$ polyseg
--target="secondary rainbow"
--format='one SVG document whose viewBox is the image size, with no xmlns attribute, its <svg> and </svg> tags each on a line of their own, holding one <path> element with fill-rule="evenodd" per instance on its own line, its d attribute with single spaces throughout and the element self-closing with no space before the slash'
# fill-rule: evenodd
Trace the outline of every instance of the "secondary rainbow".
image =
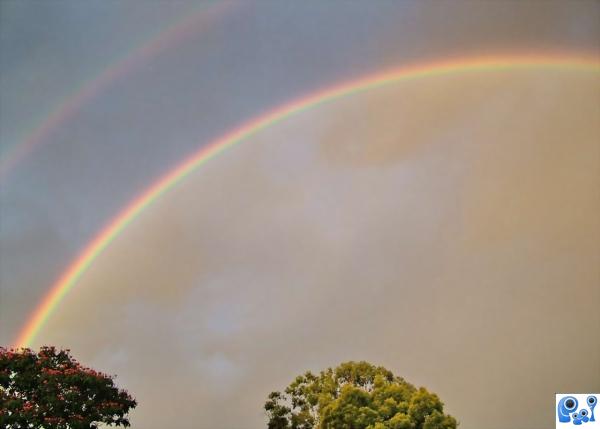
<svg viewBox="0 0 600 429">
<path fill-rule="evenodd" d="M 73 287 L 94 261 L 127 226 L 155 201 L 187 177 L 195 170 L 219 154 L 262 130 L 303 111 L 339 98 L 403 81 L 457 73 L 475 72 L 538 68 L 563 69 L 578 69 L 596 72 L 600 72 L 600 61 L 595 56 L 556 54 L 558 55 L 498 55 L 487 57 L 472 57 L 433 62 L 394 69 L 371 75 L 354 81 L 342 83 L 286 104 L 242 125 L 218 139 L 204 146 L 177 167 L 161 178 L 134 200 L 102 229 L 51 287 L 49 291 L 35 310 L 14 342 L 14 347 L 29 347 L 35 339 L 40 330 L 64 297 Z"/>
<path fill-rule="evenodd" d="M 14 169 L 17 164 L 37 147 L 48 140 L 49 136 L 63 124 L 76 115 L 86 103 L 95 97 L 114 82 L 125 76 L 168 48 L 205 29 L 219 17 L 230 9 L 233 3 L 227 2 L 214 2 L 209 6 L 203 5 L 192 13 L 187 14 L 176 22 L 161 31 L 149 40 L 133 50 L 121 59 L 110 64 L 99 73 L 78 85 L 76 90 L 52 108 L 51 113 L 47 116 L 28 133 L 25 138 L 2 153 L 0 159 L 0 182 Z"/>
</svg>

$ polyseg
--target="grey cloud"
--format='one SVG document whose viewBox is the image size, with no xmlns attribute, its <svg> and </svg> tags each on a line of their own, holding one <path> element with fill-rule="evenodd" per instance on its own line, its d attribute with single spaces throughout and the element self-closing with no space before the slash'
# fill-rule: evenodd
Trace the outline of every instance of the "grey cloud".
<svg viewBox="0 0 600 429">
<path fill-rule="evenodd" d="M 339 130 L 336 113 L 367 104 L 374 109 L 403 109 L 403 89 L 363 95 L 318 108 L 260 134 L 202 168 L 143 215 L 110 247 L 67 299 L 42 335 L 49 342 L 71 345 L 81 356 L 109 366 L 141 400 L 133 421 L 145 427 L 162 427 L 172 418 L 191 427 L 262 427 L 261 403 L 271 389 L 283 388 L 295 374 L 350 359 L 367 359 L 381 363 L 414 382 L 437 391 L 466 427 L 539 426 L 551 421 L 554 390 L 590 390 L 597 381 L 592 371 L 556 371 L 556 367 L 581 368 L 600 357 L 600 349 L 585 331 L 596 323 L 598 236 L 597 158 L 599 129 L 595 121 L 597 77 L 585 72 L 548 73 L 536 71 L 491 74 L 489 79 L 463 75 L 444 80 L 458 96 L 439 105 L 457 110 L 435 138 L 428 139 L 416 128 L 417 145 L 376 166 L 373 161 L 395 149 L 386 146 L 414 138 L 401 121 L 389 120 L 366 130 L 351 120 L 344 125 L 360 131 Z M 340 132 L 351 145 L 366 146 L 368 141 L 384 141 L 368 158 L 334 159 L 322 148 Z M 428 113 L 419 103 L 432 106 L 432 119 L 420 118 L 434 127 L 437 110 L 429 95 L 429 80 L 411 83 L 410 91 L 416 111 Z M 516 391 L 528 406 L 505 413 Z M 166 413 L 154 413 L 159 404 L 170 404 Z M 381 134 L 398 138 L 378 140 Z M 489 100 L 483 105 L 468 100 Z"/>
</svg>

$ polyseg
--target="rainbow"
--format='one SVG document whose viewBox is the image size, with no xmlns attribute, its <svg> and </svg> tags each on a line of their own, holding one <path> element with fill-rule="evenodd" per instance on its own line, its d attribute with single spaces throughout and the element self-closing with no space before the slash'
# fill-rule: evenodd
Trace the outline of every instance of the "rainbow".
<svg viewBox="0 0 600 429">
<path fill-rule="evenodd" d="M 395 83 L 416 79 L 459 73 L 539 68 L 549 69 L 577 69 L 596 72 L 600 71 L 600 61 L 595 56 L 543 55 L 497 55 L 497 56 L 454 59 L 398 68 L 368 76 L 351 82 L 346 82 L 312 94 L 279 107 L 259 117 L 244 124 L 216 140 L 204 146 L 177 167 L 161 178 L 135 199 L 100 231 L 52 286 L 50 290 L 35 310 L 14 342 L 14 347 L 29 347 L 35 339 L 41 329 L 60 303 L 95 260 L 141 213 L 163 195 L 205 163 L 260 131 L 296 114 L 343 97 L 356 94 Z"/>
<path fill-rule="evenodd" d="M 76 90 L 62 100 L 52 109 L 50 114 L 30 131 L 22 141 L 5 150 L 0 159 L 0 182 L 4 179 L 20 161 L 32 152 L 35 148 L 48 139 L 51 134 L 63 124 L 75 116 L 85 104 L 96 96 L 112 83 L 122 78 L 152 58 L 164 51 L 170 46 L 177 44 L 206 27 L 232 6 L 233 2 L 215 2 L 208 7 L 204 4 L 198 10 L 186 15 L 162 31 L 121 59 L 111 64 L 98 74 L 77 86 Z"/>
</svg>

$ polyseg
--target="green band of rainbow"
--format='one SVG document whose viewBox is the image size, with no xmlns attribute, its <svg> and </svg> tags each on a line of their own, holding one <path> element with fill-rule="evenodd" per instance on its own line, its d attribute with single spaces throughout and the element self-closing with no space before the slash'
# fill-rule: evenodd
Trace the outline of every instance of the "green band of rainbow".
<svg viewBox="0 0 600 429">
<path fill-rule="evenodd" d="M 342 97 L 370 90 L 401 81 L 456 73 L 538 68 L 579 69 L 596 72 L 600 71 L 600 63 L 597 57 L 572 55 L 498 55 L 489 57 L 463 58 L 399 68 L 368 76 L 364 78 L 334 86 L 277 108 L 259 118 L 252 120 L 205 146 L 148 188 L 102 229 L 53 285 L 15 340 L 14 347 L 29 347 L 63 298 L 73 287 L 94 261 L 129 224 L 155 201 L 188 176 L 196 169 L 216 156 L 262 130 L 306 110 Z"/>
</svg>

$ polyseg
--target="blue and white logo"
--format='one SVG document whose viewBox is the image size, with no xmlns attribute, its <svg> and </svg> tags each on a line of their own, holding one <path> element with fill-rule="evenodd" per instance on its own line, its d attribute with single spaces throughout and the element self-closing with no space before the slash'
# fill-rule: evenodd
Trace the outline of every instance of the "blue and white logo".
<svg viewBox="0 0 600 429">
<path fill-rule="evenodd" d="M 600 415 L 597 421 L 594 411 L 600 395 L 591 393 L 592 394 L 556 394 L 556 428 L 566 428 L 572 425 L 579 426 L 584 424 L 586 429 L 600 429 Z"/>
</svg>

